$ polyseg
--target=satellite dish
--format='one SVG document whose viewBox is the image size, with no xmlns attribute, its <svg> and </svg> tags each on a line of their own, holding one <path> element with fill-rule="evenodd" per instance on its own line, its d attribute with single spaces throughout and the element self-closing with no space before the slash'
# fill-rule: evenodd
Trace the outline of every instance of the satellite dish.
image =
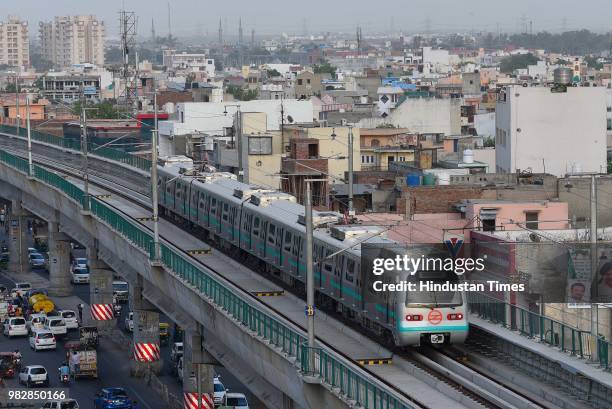
<svg viewBox="0 0 612 409">
<path fill-rule="evenodd" d="M 290 115 L 289 116 L 288 114 L 287 119 L 289 123 L 293 123 L 294 121 L 293 117 Z"/>
</svg>

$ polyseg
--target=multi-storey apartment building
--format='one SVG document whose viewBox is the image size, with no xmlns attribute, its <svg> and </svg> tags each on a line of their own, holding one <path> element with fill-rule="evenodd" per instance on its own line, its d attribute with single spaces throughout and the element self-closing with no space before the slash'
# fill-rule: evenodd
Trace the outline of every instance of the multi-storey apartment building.
<svg viewBox="0 0 612 409">
<path fill-rule="evenodd" d="M 105 29 L 104 22 L 100 21 L 94 16 L 70 16 L 56 17 L 52 22 L 40 22 L 39 34 L 42 51 L 45 58 L 61 69 L 75 64 L 90 63 L 101 67 L 104 63 L 104 45 Z"/>
<path fill-rule="evenodd" d="M 7 22 L 0 22 L 0 64 L 12 66 L 20 66 L 27 67 L 30 63 L 29 47 L 28 28 L 28 23 L 16 17 L 9 17 Z"/>
</svg>

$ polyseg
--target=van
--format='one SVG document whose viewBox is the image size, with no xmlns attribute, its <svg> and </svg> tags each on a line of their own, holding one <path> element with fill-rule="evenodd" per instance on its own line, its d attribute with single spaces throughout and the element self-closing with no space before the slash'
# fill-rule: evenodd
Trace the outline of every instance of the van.
<svg viewBox="0 0 612 409">
<path fill-rule="evenodd" d="M 66 323 L 63 318 L 59 317 L 45 317 L 45 323 L 44 328 L 48 330 L 53 333 L 57 337 L 64 337 L 67 333 L 67 328 Z"/>
</svg>

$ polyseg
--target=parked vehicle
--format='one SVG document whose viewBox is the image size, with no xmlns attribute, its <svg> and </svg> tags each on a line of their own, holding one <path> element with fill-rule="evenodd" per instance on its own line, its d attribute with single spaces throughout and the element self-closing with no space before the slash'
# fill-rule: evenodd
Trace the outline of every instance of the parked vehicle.
<svg viewBox="0 0 612 409">
<path fill-rule="evenodd" d="M 69 341 L 64 344 L 64 348 L 66 349 L 66 360 L 69 364 L 71 374 L 74 379 L 81 377 L 87 377 L 98 378 L 97 357 L 97 353 L 95 349 L 78 341 Z M 71 358 L 71 356 L 76 352 L 79 356 L 79 364 L 78 369 Z"/>
<path fill-rule="evenodd" d="M 55 350 L 57 346 L 56 339 L 54 335 L 51 331 L 44 329 L 40 329 L 31 331 L 29 338 L 29 343 L 31 348 L 35 351 L 46 349 L 50 349 Z"/>
<path fill-rule="evenodd" d="M 128 396 L 126 392 L 123 388 L 104 388 L 97 393 L 94 402 L 94 409 L 132 409 L 132 400 Z"/>
<path fill-rule="evenodd" d="M 114 298 L 116 299 L 118 303 L 123 303 L 128 301 L 129 293 L 129 288 L 128 283 L 124 281 L 117 280 L 112 282 L 113 294 Z"/>
<path fill-rule="evenodd" d="M 133 312 L 129 312 L 124 321 L 124 329 L 127 331 L 131 332 L 133 331 L 134 323 L 134 314 Z"/>
<path fill-rule="evenodd" d="M 32 289 L 32 287 L 31 283 L 27 282 L 17 282 L 19 283 L 15 283 L 15 287 L 11 290 L 11 297 L 15 298 L 19 295 L 24 296 L 27 291 Z"/>
<path fill-rule="evenodd" d="M 71 269 L 71 283 L 74 284 L 87 284 L 90 282 L 90 278 L 89 269 L 85 267 L 75 267 Z"/>
<path fill-rule="evenodd" d="M 214 379 L 214 385 L 213 402 L 215 406 L 217 406 L 223 404 L 225 400 L 225 396 L 227 392 L 225 387 L 221 382 L 219 376 L 215 376 Z"/>
<path fill-rule="evenodd" d="M 42 269 L 47 268 L 47 262 L 43 255 L 39 253 L 31 253 L 29 256 L 29 263 L 32 269 Z"/>
<path fill-rule="evenodd" d="M 172 361 L 176 362 L 183 354 L 183 343 L 181 342 L 175 342 L 172 347 L 170 356 Z"/>
<path fill-rule="evenodd" d="M 61 338 L 67 335 L 67 328 L 66 323 L 63 318 L 59 317 L 46 317 L 45 320 L 44 328 L 50 331 L 55 336 Z"/>
<path fill-rule="evenodd" d="M 77 401 L 73 399 L 64 399 L 66 400 L 49 401 L 45 402 L 40 408 L 41 409 L 79 409 L 79 405 Z"/>
<path fill-rule="evenodd" d="M 67 329 L 69 330 L 74 329 L 79 329 L 78 320 L 75 312 L 71 310 L 62 310 L 58 312 L 60 313 L 60 315 L 64 320 L 66 324 Z"/>
<path fill-rule="evenodd" d="M 21 317 L 11 317 L 4 320 L 3 326 L 3 331 L 4 335 L 10 338 L 14 336 L 27 336 L 28 332 L 25 319 Z"/>
<path fill-rule="evenodd" d="M 38 365 L 30 365 L 25 367 L 20 371 L 18 380 L 20 384 L 30 387 L 38 385 L 45 386 L 45 387 L 49 385 L 49 377 L 47 372 L 44 366 Z"/>
<path fill-rule="evenodd" d="M 225 399 L 224 406 L 228 408 L 239 409 L 249 409 L 248 402 L 244 394 L 240 393 L 226 393 Z"/>
</svg>

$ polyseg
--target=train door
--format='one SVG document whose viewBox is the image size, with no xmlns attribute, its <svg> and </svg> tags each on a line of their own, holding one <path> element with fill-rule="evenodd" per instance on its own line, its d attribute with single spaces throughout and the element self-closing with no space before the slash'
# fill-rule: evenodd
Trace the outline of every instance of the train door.
<svg viewBox="0 0 612 409">
<path fill-rule="evenodd" d="M 206 203 L 207 197 L 204 192 L 200 192 L 199 196 L 198 197 L 198 207 L 197 222 L 199 225 L 207 228 L 208 226 L 208 216 L 206 212 Z"/>
<path fill-rule="evenodd" d="M 343 274 L 345 267 L 345 255 L 339 254 L 334 257 L 335 259 L 334 277 L 336 282 L 334 286 L 339 293 L 339 299 L 342 303 L 346 303 L 346 296 L 343 285 L 344 285 L 343 280 Z"/>
<path fill-rule="evenodd" d="M 252 236 L 252 241 L 251 246 L 253 253 L 258 256 L 260 251 L 258 250 L 261 245 L 260 235 L 261 229 L 261 220 L 259 216 L 253 215 L 252 233 L 251 238 Z"/>
<path fill-rule="evenodd" d="M 285 229 L 284 233 L 284 237 L 281 254 L 282 254 L 282 262 L 281 267 L 283 271 L 287 273 L 291 273 L 291 268 L 292 246 L 293 234 L 289 229 Z"/>
<path fill-rule="evenodd" d="M 300 274 L 300 262 L 301 244 L 302 240 L 300 234 L 296 232 L 293 236 L 292 250 L 291 254 L 290 265 L 290 271 L 293 276 L 298 277 Z"/>
<path fill-rule="evenodd" d="M 316 240 L 313 247 L 313 272 L 315 280 L 315 286 L 321 289 L 324 285 L 323 276 L 322 272 L 323 246 Z"/>
<path fill-rule="evenodd" d="M 219 214 L 221 210 L 217 198 L 211 194 L 210 204 L 209 219 L 209 223 L 211 228 L 210 230 L 218 234 L 219 228 Z"/>
<path fill-rule="evenodd" d="M 277 229 L 275 224 L 271 222 L 268 222 L 268 230 L 266 240 L 266 261 L 276 266 L 276 256 L 277 254 L 276 249 L 276 245 Z"/>
<path fill-rule="evenodd" d="M 191 199 L 189 207 L 189 220 L 193 222 L 197 222 L 198 218 L 198 203 L 199 191 L 191 183 L 190 187 L 191 193 Z"/>
<path fill-rule="evenodd" d="M 227 239 L 231 239 L 231 235 L 230 231 L 231 225 L 229 220 L 230 210 L 230 206 L 228 202 L 224 201 L 219 201 L 221 208 L 221 219 L 220 234 L 223 238 Z"/>
<path fill-rule="evenodd" d="M 175 198 L 175 186 L 176 182 L 166 182 L 165 188 L 165 192 L 166 200 L 165 198 L 166 207 L 172 211 L 174 213 L 176 213 Z"/>
<path fill-rule="evenodd" d="M 321 264 L 322 277 L 322 281 L 324 284 L 325 292 L 329 294 L 334 298 L 338 299 L 340 292 L 336 287 L 336 281 L 334 278 L 334 265 L 335 257 L 329 257 L 333 252 L 329 247 L 323 247 L 323 260 Z"/>
<path fill-rule="evenodd" d="M 230 206 L 229 223 L 230 235 L 230 239 L 233 244 L 238 245 L 237 239 L 238 241 L 239 221 L 237 215 L 238 206 Z"/>
<path fill-rule="evenodd" d="M 251 246 L 252 240 L 251 234 L 252 228 L 252 214 L 245 210 L 242 210 L 242 223 L 241 240 L 240 247 L 245 250 L 251 252 L 253 247 Z"/>
</svg>

